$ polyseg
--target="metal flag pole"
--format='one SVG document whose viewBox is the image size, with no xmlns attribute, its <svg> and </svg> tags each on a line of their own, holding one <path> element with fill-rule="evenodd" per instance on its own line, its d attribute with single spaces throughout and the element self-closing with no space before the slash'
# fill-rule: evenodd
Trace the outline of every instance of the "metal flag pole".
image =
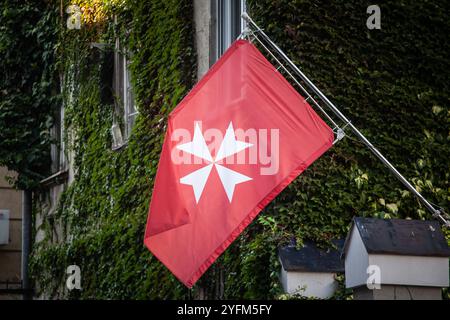
<svg viewBox="0 0 450 320">
<path fill-rule="evenodd" d="M 292 69 L 299 78 L 304 81 L 309 88 L 330 108 L 333 113 L 349 127 L 352 131 L 372 152 L 403 184 L 409 191 L 413 193 L 426 208 L 432 213 L 433 217 L 440 220 L 446 227 L 450 228 L 450 221 L 448 221 L 443 217 L 444 211 L 441 209 L 437 209 L 419 193 L 399 171 L 382 155 L 378 149 L 374 147 L 370 141 L 364 136 L 338 108 L 326 97 L 292 61 L 264 32 L 250 17 L 247 13 L 243 12 L 242 17 L 247 23 L 247 27 L 251 28 L 253 27 L 256 31 L 280 56 Z M 254 34 L 252 35 L 256 37 L 258 37 Z"/>
</svg>

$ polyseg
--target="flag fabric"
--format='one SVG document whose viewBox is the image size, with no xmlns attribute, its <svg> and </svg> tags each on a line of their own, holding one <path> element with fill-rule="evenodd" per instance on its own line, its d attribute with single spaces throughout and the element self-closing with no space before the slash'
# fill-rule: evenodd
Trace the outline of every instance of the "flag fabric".
<svg viewBox="0 0 450 320">
<path fill-rule="evenodd" d="M 144 242 L 150 251 L 187 287 L 191 287 L 269 202 L 321 155 L 332 146 L 334 135 L 332 130 L 315 112 L 307 102 L 260 52 L 253 44 L 245 40 L 237 40 L 170 114 L 153 190 L 145 233 Z"/>
</svg>

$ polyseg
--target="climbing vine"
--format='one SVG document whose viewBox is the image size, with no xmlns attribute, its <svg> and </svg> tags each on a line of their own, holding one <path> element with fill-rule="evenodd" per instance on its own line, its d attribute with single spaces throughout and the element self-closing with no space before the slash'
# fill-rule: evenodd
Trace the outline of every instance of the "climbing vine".
<svg viewBox="0 0 450 320">
<path fill-rule="evenodd" d="M 11 183 L 22 189 L 32 189 L 37 187 L 40 180 L 44 178 L 49 173 L 50 165 L 50 155 L 49 148 L 51 141 L 49 130 L 52 124 L 53 112 L 59 100 L 57 93 L 58 83 L 56 69 L 57 12 L 58 8 L 47 2 L 5 0 L 0 3 L 0 70 L 1 76 L 0 83 L 0 165 L 18 173 L 17 179 L 11 179 Z"/>
<path fill-rule="evenodd" d="M 92 298 L 189 298 L 203 296 L 214 298 L 267 298 L 282 297 L 278 277 L 279 267 L 277 246 L 294 240 L 299 247 L 304 240 L 315 240 L 325 247 L 331 239 L 345 236 L 352 217 L 356 215 L 369 217 L 430 219 L 429 214 L 351 134 L 325 154 L 277 197 L 226 251 L 191 290 L 186 289 L 143 245 L 143 236 L 149 202 L 168 114 L 194 84 L 196 72 L 192 1 L 131 1 L 80 1 L 76 4 L 98 13 L 102 9 L 100 23 L 89 17 L 80 30 L 66 30 L 64 23 L 59 26 L 59 62 L 64 75 L 63 97 L 66 107 L 67 144 L 73 156 L 75 178 L 62 195 L 55 213 L 50 216 L 44 213 L 44 240 L 34 246 L 32 269 L 39 292 L 49 297 Z M 248 0 L 250 14 L 315 82 L 413 183 L 430 200 L 445 208 L 449 207 L 449 167 L 448 163 L 449 115 L 449 44 L 445 37 L 450 31 L 448 2 L 427 3 L 408 1 L 382 3 L 382 30 L 368 30 L 365 25 L 367 4 L 359 1 L 337 1 L 325 4 L 314 1 Z M 107 84 L 111 53 L 116 36 L 130 49 L 132 82 L 139 113 L 127 146 L 113 152 L 110 131 L 114 108 L 107 96 L 111 89 Z M 82 290 L 67 291 L 64 287 L 66 266 L 78 264 L 82 272 Z M 90 46 L 93 42 L 107 44 L 101 49 Z M 336 297 L 344 299 L 348 295 L 343 289 Z"/>
<path fill-rule="evenodd" d="M 63 95 L 66 102 L 65 126 L 69 129 L 65 140 L 74 156 L 75 180 L 62 195 L 56 213 L 48 217 L 40 229 L 47 229 L 46 238 L 35 245 L 32 266 L 39 292 L 51 297 L 68 295 L 73 298 L 163 298 L 188 297 L 189 293 L 143 246 L 143 235 L 152 183 L 156 171 L 164 130 L 164 122 L 168 114 L 192 85 L 195 72 L 195 57 L 193 53 L 193 42 L 192 21 L 186 20 L 192 10 L 191 1 L 134 1 L 109 3 L 90 11 L 89 7 L 100 2 L 78 1 L 78 5 L 86 12 L 102 12 L 103 20 L 98 24 L 88 17 L 89 24 L 83 24 L 81 29 L 61 30 L 61 42 L 65 45 L 60 57 L 64 67 L 65 81 Z M 108 70 L 116 36 L 134 53 L 131 62 L 132 80 L 137 106 L 140 112 L 126 147 L 113 152 L 110 130 L 112 123 L 113 107 L 103 95 L 111 93 L 112 87 L 105 87 L 105 78 L 113 76 Z M 71 264 L 79 265 L 84 275 L 83 290 L 68 293 L 64 287 L 65 267 Z M 92 43 L 105 43 L 104 49 L 93 48 Z M 53 234 L 59 229 L 59 241 L 54 241 Z"/>
</svg>

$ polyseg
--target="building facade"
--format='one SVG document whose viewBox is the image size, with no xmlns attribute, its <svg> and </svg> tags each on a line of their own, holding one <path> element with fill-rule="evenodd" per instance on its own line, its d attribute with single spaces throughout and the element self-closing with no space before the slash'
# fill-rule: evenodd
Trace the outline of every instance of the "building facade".
<svg viewBox="0 0 450 320">
<path fill-rule="evenodd" d="M 71 105 L 77 103 L 77 84 L 75 78 L 78 65 L 72 64 L 61 75 L 61 89 L 64 96 L 60 107 L 55 114 L 55 121 L 52 131 L 55 143 L 51 146 L 52 174 L 40 182 L 44 191 L 35 194 L 35 202 L 38 209 L 35 218 L 35 236 L 34 241 L 37 246 L 58 245 L 72 240 L 72 235 L 66 230 L 70 229 L 66 222 L 59 219 L 58 210 L 62 210 L 60 199 L 76 178 L 77 172 L 75 161 L 77 150 L 69 147 L 75 138 L 73 130 L 67 123 L 65 116 L 65 110 Z M 245 0 L 194 0 L 189 6 L 192 16 L 193 46 L 195 50 L 195 63 L 193 71 L 196 80 L 200 79 L 220 57 L 245 28 L 245 22 L 240 16 L 246 9 Z M 134 96 L 131 80 L 131 72 L 130 68 L 132 52 L 127 46 L 126 41 L 119 36 L 115 36 L 113 45 L 106 49 L 105 59 L 112 65 L 106 67 L 109 78 L 103 81 L 102 85 L 111 87 L 112 95 L 111 100 L 113 105 L 112 122 L 110 131 L 112 142 L 110 146 L 104 146 L 114 152 L 124 152 L 131 137 L 134 124 L 139 112 Z M 44 292 L 40 294 L 40 284 L 38 280 L 36 284 L 39 298 L 61 297 L 68 294 L 63 282 L 51 296 Z M 106 46 L 102 43 L 91 43 L 90 48 L 94 51 L 102 52 Z M 200 298 L 209 296 L 201 287 L 195 296 Z M 114 24 L 118 26 L 123 22 L 114 14 Z M 220 288 L 215 288 L 215 296 L 220 297 L 223 293 Z"/>
<path fill-rule="evenodd" d="M 22 299 L 22 277 L 21 271 L 22 251 L 22 192 L 13 188 L 8 181 L 6 177 L 15 178 L 15 173 L 8 171 L 5 167 L 0 167 L 0 299 Z"/>
<path fill-rule="evenodd" d="M 41 181 L 41 190 L 35 193 L 34 244 L 31 263 L 37 298 L 127 298 L 134 299 L 163 298 L 273 298 L 283 293 L 279 273 L 278 246 L 295 238 L 300 243 L 305 239 L 322 242 L 345 236 L 353 215 L 421 218 L 428 216 L 401 187 L 392 183 L 392 179 L 369 154 L 346 142 L 339 144 L 286 189 L 208 271 L 192 290 L 185 288 L 143 246 L 144 228 L 168 114 L 220 57 L 245 28 L 241 13 L 247 10 L 276 41 L 326 93 L 368 129 L 369 136 L 376 138 L 383 129 L 379 144 L 416 186 L 427 191 L 436 203 L 447 204 L 447 150 L 442 147 L 442 137 L 447 134 L 445 112 L 434 107 L 446 101 L 447 88 L 436 82 L 447 65 L 439 59 L 427 60 L 428 51 L 409 50 L 410 43 L 399 46 L 406 34 L 421 35 L 434 28 L 419 31 L 399 5 L 391 4 L 400 21 L 406 21 L 404 28 L 382 27 L 381 31 L 368 31 L 366 27 L 366 7 L 356 0 L 346 5 L 334 4 L 315 5 L 309 2 L 285 1 L 198 0 L 188 1 L 131 1 L 118 1 L 112 8 L 100 5 L 101 1 L 78 1 L 80 12 L 67 13 L 65 4 L 61 9 L 60 92 L 63 100 L 55 115 L 53 134 L 55 142 L 52 148 L 52 174 Z M 81 289 L 68 285 L 71 270 L 79 270 Z M 415 69 L 407 62 L 424 61 L 425 73 Z M 74 28 L 68 19 L 81 17 L 81 28 Z M 379 120 L 390 114 L 396 125 Z M 424 41 L 424 47 L 435 49 L 435 43 Z M 419 11 L 426 16 L 433 8 L 425 7 Z M 410 94 L 405 86 L 421 94 Z M 426 120 L 418 123 L 418 113 Z M 391 56 L 393 46 L 397 50 L 395 56 Z M 411 101 L 407 105 L 397 101 Z M 434 73 L 434 78 L 423 77 Z"/>
</svg>

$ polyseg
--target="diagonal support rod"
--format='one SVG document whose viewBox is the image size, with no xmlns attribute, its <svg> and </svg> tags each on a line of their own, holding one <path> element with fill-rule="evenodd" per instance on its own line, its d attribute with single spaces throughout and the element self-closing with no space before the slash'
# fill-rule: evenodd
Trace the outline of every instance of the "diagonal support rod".
<svg viewBox="0 0 450 320">
<path fill-rule="evenodd" d="M 411 184 L 380 152 L 352 123 L 309 79 L 276 44 L 272 41 L 258 25 L 252 20 L 248 14 L 244 12 L 241 17 L 247 22 L 247 26 L 251 29 L 254 28 L 274 51 L 276 51 L 280 56 L 292 69 L 299 78 L 304 81 L 309 88 L 326 104 L 335 115 L 349 127 L 352 131 L 372 152 L 397 178 L 409 191 L 413 193 L 424 206 L 431 212 L 433 217 L 440 220 L 446 227 L 450 228 L 450 221 L 447 221 L 443 216 L 443 210 L 437 209 L 418 192 Z"/>
</svg>

